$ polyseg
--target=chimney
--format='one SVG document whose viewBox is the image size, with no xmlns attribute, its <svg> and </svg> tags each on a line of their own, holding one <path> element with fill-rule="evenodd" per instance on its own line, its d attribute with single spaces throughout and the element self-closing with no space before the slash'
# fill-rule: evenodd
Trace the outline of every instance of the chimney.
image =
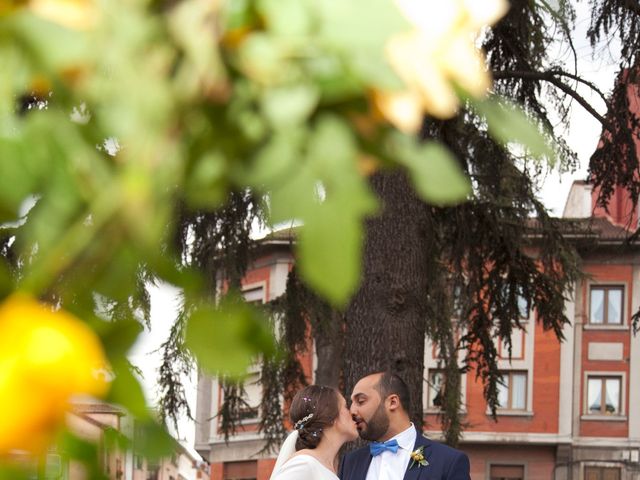
<svg viewBox="0 0 640 480">
<path fill-rule="evenodd" d="M 584 181 L 576 180 L 572 184 L 567 198 L 562 216 L 564 218 L 588 218 L 592 216 L 593 207 L 592 202 L 593 191 L 593 186 Z"/>
</svg>

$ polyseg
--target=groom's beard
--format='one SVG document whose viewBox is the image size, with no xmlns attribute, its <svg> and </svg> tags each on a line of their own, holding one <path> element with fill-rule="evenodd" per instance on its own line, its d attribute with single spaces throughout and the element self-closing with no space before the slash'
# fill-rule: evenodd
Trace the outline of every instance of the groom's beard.
<svg viewBox="0 0 640 480">
<path fill-rule="evenodd" d="M 358 430 L 359 435 L 362 439 L 370 441 L 377 441 L 385 435 L 389 427 L 389 419 L 384 408 L 384 403 L 381 402 L 379 406 L 369 420 L 364 422 L 366 427 Z"/>
</svg>

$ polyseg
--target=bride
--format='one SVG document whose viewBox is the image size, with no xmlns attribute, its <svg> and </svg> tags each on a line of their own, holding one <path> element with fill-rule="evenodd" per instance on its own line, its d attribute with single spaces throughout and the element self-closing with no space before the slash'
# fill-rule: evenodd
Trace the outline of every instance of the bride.
<svg viewBox="0 0 640 480">
<path fill-rule="evenodd" d="M 357 428 L 347 407 L 345 399 L 337 390 L 325 386 L 311 385 L 298 392 L 293 399 L 290 410 L 290 418 L 294 425 L 294 429 L 284 442 L 281 449 L 270 480 L 338 480 L 336 473 L 336 459 L 341 446 L 346 442 L 355 440 L 358 436 Z"/>
</svg>

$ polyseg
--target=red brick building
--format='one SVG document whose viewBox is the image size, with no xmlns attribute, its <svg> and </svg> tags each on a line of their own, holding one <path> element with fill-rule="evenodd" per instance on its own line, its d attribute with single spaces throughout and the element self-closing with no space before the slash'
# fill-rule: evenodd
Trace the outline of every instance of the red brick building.
<svg viewBox="0 0 640 480">
<path fill-rule="evenodd" d="M 616 216 L 605 216 L 594 208 L 591 187 L 578 181 L 572 187 L 564 214 L 567 218 L 578 218 L 592 227 L 591 241 L 578 242 L 583 270 L 588 277 L 575 285 L 573 297 L 565 306 L 567 315 L 573 322 L 563 330 L 566 341 L 559 343 L 552 332 L 545 332 L 536 321 L 536 312 L 522 311 L 526 332 L 514 332 L 512 359 L 505 358 L 499 361 L 506 385 L 500 388 L 501 400 L 497 423 L 491 419 L 483 398 L 482 384 L 471 373 L 463 381 L 463 397 L 468 425 L 460 447 L 470 456 L 473 479 L 509 479 L 640 480 L 640 336 L 632 335 L 631 316 L 640 306 L 640 247 L 624 247 L 629 210 L 619 210 Z M 429 382 L 426 387 L 427 424 L 437 427 L 438 422 L 432 402 L 438 386 L 437 360 L 429 348 L 425 362 Z M 623 192 L 616 192 L 614 199 L 618 201 Z"/>
</svg>

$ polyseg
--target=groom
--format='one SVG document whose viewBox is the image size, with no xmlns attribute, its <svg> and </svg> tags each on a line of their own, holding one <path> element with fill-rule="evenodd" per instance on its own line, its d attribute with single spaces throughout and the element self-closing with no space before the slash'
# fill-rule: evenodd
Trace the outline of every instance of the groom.
<svg viewBox="0 0 640 480">
<path fill-rule="evenodd" d="M 370 374 L 357 382 L 351 395 L 352 403 L 350 410 L 361 438 L 373 442 L 367 446 L 345 455 L 340 465 L 339 476 L 342 480 L 470 480 L 470 464 L 466 454 L 444 445 L 425 438 L 410 421 L 406 408 L 409 404 L 409 394 L 407 386 L 399 376 L 388 372 Z"/>
</svg>

